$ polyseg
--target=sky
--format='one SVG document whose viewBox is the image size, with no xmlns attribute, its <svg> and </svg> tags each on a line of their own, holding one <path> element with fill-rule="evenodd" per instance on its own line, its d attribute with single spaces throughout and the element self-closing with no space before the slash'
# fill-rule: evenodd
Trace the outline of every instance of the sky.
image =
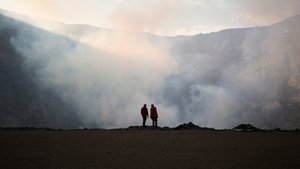
<svg viewBox="0 0 300 169">
<path fill-rule="evenodd" d="M 300 14 L 300 0 L 205 0 L 0 0 L 0 8 L 22 14 L 53 21 L 57 21 L 70 24 L 86 24 L 106 28 L 121 29 L 132 30 L 130 29 L 153 33 L 159 35 L 189 35 L 201 33 L 215 32 L 224 29 L 270 25 L 291 16 Z"/>
</svg>

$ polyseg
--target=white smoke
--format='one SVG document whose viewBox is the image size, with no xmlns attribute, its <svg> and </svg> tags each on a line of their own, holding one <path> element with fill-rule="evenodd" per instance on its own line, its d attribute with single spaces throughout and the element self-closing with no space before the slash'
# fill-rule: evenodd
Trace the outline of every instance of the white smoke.
<svg viewBox="0 0 300 169">
<path fill-rule="evenodd" d="M 259 127 L 266 128 L 295 128 L 299 127 L 299 116 L 295 107 L 299 107 L 299 89 L 297 86 L 299 79 L 299 59 L 299 31 L 295 29 L 299 26 L 299 15 L 281 23 L 266 27 L 246 29 L 226 30 L 221 32 L 203 35 L 173 39 L 175 42 L 174 53 L 180 66 L 177 74 L 173 74 L 170 78 L 165 90 L 165 98 L 169 104 L 174 104 L 178 106 L 180 119 L 187 121 L 193 120 L 203 126 L 222 128 L 230 128 L 241 123 L 251 123 Z"/>
<path fill-rule="evenodd" d="M 176 62 L 170 57 L 167 44 L 152 35 L 141 33 L 140 29 L 136 30 L 130 30 L 110 31 L 104 32 L 99 29 L 99 31 L 88 32 L 79 36 L 68 36 L 73 39 L 68 39 L 60 35 L 56 35 L 39 30 L 25 30 L 22 28 L 11 42 L 16 48 L 26 59 L 26 66 L 33 67 L 38 66 L 37 71 L 41 84 L 49 88 L 53 88 L 65 100 L 70 100 L 78 106 L 78 114 L 85 127 L 126 127 L 130 125 L 137 125 L 141 124 L 140 109 L 144 103 L 157 105 L 160 119 L 163 125 L 169 125 L 173 126 L 177 123 L 176 112 L 173 107 L 166 107 L 161 98 L 161 90 L 165 83 L 165 78 L 176 70 Z M 129 17 L 127 22 L 123 20 L 121 27 L 126 23 L 126 29 L 133 26 Z M 58 30 L 56 25 L 56 32 L 62 34 L 67 30 Z M 52 27 L 47 27 L 48 31 Z"/>
<path fill-rule="evenodd" d="M 20 28 L 17 36 L 10 41 L 26 59 L 25 66 L 36 67 L 40 83 L 46 87 L 55 89 L 62 99 L 74 102 L 78 108 L 78 114 L 85 127 L 124 127 L 141 124 L 140 109 L 144 103 L 157 105 L 160 125 L 166 125 L 173 126 L 183 122 L 191 121 L 202 126 L 221 128 L 230 128 L 240 123 L 252 123 L 264 128 L 276 127 L 291 128 L 299 125 L 298 121 L 287 122 L 294 115 L 278 115 L 278 110 L 284 106 L 280 100 L 283 96 L 282 91 L 291 88 L 299 89 L 299 61 L 298 57 L 299 37 L 295 35 L 291 41 L 286 41 L 286 35 L 297 34 L 297 30 L 293 30 L 283 27 L 269 29 L 257 28 L 250 31 L 241 29 L 225 31 L 201 36 L 165 38 L 154 36 L 150 34 L 140 33 L 150 28 L 159 27 L 166 24 L 163 19 L 170 20 L 169 16 L 160 17 L 163 13 L 164 8 L 159 8 L 157 13 L 155 4 L 149 11 L 154 14 L 151 15 L 143 10 L 133 11 L 121 6 L 111 16 L 113 25 L 122 29 L 112 31 L 102 30 L 84 31 L 79 34 L 74 34 L 65 29 L 56 28 L 55 32 L 62 34 L 63 36 L 39 30 L 26 30 L 26 28 Z M 154 26 L 150 24 L 152 20 L 158 20 Z M 281 116 L 291 116 L 286 118 Z M 164 7 L 168 6 L 167 2 Z"/>
</svg>

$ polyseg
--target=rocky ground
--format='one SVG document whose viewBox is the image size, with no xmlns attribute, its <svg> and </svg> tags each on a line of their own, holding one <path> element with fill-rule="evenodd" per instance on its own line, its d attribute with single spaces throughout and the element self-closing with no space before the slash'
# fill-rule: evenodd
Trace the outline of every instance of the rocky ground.
<svg viewBox="0 0 300 169">
<path fill-rule="evenodd" d="M 289 132 L 278 131 L 264 132 L 239 132 L 230 130 L 224 131 L 193 129 L 188 130 L 184 129 L 177 130 L 165 128 L 159 129 L 133 127 L 126 129 L 104 130 L 62 130 L 28 129 L 24 130 L 16 129 L 4 129 L 0 130 L 0 164 L 2 169 L 14 168 L 19 169 L 63 169 L 67 168 L 74 169 L 94 168 L 115 169 L 139 169 L 143 168 L 150 169 L 166 168 L 175 169 L 185 169 L 200 168 L 209 169 L 220 168 L 224 169 L 245 168 L 296 168 L 300 166 L 300 132 L 293 131 Z"/>
</svg>

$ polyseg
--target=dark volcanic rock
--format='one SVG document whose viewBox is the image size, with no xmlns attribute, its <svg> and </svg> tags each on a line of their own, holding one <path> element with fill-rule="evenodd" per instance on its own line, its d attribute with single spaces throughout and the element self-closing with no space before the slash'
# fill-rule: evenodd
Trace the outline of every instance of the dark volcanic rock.
<svg viewBox="0 0 300 169">
<path fill-rule="evenodd" d="M 171 129 L 168 127 L 163 127 L 163 128 L 158 126 L 156 127 L 148 126 L 142 127 L 144 126 L 129 126 L 129 127 L 125 129 L 130 130 L 142 130 L 149 129 L 147 130 L 151 129 L 152 130 L 153 129 L 160 130 L 167 129 Z"/>
<path fill-rule="evenodd" d="M 192 123 L 193 122 L 189 122 L 189 123 L 180 124 L 180 125 L 174 128 L 175 129 L 201 129 L 201 127 Z"/>
<path fill-rule="evenodd" d="M 250 124 L 241 124 L 233 128 L 234 131 L 243 131 L 246 132 L 244 131 L 249 132 L 255 131 L 253 132 L 262 131 L 261 129 L 255 127 Z"/>
</svg>

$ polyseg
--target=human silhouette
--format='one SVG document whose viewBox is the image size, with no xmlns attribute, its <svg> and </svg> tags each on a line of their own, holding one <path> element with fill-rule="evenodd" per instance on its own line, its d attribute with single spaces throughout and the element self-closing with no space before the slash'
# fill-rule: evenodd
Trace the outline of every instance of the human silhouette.
<svg viewBox="0 0 300 169">
<path fill-rule="evenodd" d="M 151 105 L 150 113 L 150 117 L 152 120 L 152 125 L 153 127 L 157 127 L 157 123 L 158 115 L 156 107 L 155 108 L 154 104 Z"/>
<path fill-rule="evenodd" d="M 145 128 L 146 121 L 148 117 L 148 110 L 145 103 L 144 105 L 141 109 L 141 113 L 143 120 L 143 128 Z"/>
</svg>

